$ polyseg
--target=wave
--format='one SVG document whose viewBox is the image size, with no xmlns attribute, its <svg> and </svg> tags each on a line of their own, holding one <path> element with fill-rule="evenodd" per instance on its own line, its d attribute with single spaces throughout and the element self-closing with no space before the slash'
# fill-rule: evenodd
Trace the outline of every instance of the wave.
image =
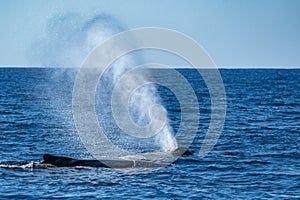
<svg viewBox="0 0 300 200">
<path fill-rule="evenodd" d="M 0 162 L 0 168 L 18 169 L 27 169 L 40 168 L 44 168 L 53 167 L 53 165 L 43 163 L 43 161 L 6 161 L 4 162 Z"/>
</svg>

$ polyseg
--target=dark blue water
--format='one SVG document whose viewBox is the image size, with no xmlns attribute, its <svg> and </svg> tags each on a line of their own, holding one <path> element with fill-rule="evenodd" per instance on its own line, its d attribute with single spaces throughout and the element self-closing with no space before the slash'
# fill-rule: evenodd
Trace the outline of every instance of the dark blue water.
<svg viewBox="0 0 300 200">
<path fill-rule="evenodd" d="M 90 198 L 104 198 L 108 199 L 125 198 L 139 199 L 148 198 L 173 199 L 186 198 L 199 198 L 226 199 L 230 198 L 247 199 L 300 199 L 300 70 L 292 69 L 285 70 L 279 69 L 233 69 L 220 71 L 224 82 L 227 98 L 227 114 L 225 124 L 221 137 L 211 153 L 204 158 L 199 158 L 197 154 L 208 127 L 210 116 L 210 98 L 204 82 L 194 69 L 179 70 L 189 81 L 198 97 L 201 114 L 198 133 L 190 149 L 196 152 L 194 155 L 180 158 L 175 166 L 169 166 L 155 170 L 126 169 L 122 170 L 78 167 L 72 168 L 43 167 L 33 164 L 41 162 L 43 153 L 49 153 L 74 157 L 78 158 L 89 157 L 88 153 L 81 143 L 76 133 L 72 116 L 72 91 L 75 74 L 72 70 L 52 69 L 24 69 L 2 68 L 0 74 L 0 199 L 7 198 Z M 171 92 L 160 86 L 159 91 L 167 110 L 172 127 L 176 131 L 180 123 L 180 110 L 179 103 Z M 168 76 L 168 70 L 153 70 L 154 76 L 166 76 L 171 83 L 178 83 Z"/>
</svg>

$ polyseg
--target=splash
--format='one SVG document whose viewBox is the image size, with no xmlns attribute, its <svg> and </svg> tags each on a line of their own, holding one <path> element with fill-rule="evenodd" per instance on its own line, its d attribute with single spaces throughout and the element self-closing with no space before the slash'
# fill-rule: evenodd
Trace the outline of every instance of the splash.
<svg viewBox="0 0 300 200">
<path fill-rule="evenodd" d="M 75 13 L 62 14 L 49 19 L 46 29 L 46 37 L 41 38 L 34 44 L 30 48 L 28 55 L 30 64 L 48 67 L 73 67 L 78 68 L 87 55 L 96 47 L 111 36 L 124 30 L 122 26 L 116 19 L 111 16 L 103 14 L 90 17 L 83 16 Z M 161 104 L 161 100 L 159 96 L 155 84 L 140 87 L 132 96 L 129 103 L 129 113 L 133 122 L 141 126 L 147 125 L 150 119 L 149 112 L 154 105 Z M 103 85 L 109 85 L 106 88 L 107 91 L 99 91 L 109 95 L 110 92 L 118 82 L 122 76 L 142 62 L 142 57 L 138 54 L 121 56 L 106 73 L 105 77 L 101 80 Z M 163 151 L 173 151 L 178 147 L 171 128 L 168 121 L 167 121 L 158 134 L 153 137 L 155 141 Z M 142 74 L 137 77 L 132 77 L 127 83 L 133 83 L 138 79 L 145 79 Z M 100 100 L 104 104 L 108 102 L 109 97 L 104 95 Z M 164 116 L 150 116 L 156 118 L 167 118 L 167 112 L 160 114 Z M 108 54 L 116 48 L 112 47 L 107 53 Z M 128 103 L 120 99 L 121 104 Z M 66 69 L 61 73 L 65 75 Z"/>
</svg>

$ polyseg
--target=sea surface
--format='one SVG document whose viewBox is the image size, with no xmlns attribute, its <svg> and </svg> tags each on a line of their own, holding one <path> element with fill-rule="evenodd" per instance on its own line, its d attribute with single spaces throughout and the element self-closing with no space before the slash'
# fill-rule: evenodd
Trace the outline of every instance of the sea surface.
<svg viewBox="0 0 300 200">
<path fill-rule="evenodd" d="M 82 167 L 62 168 L 45 166 L 41 164 L 43 154 L 48 153 L 79 158 L 87 158 L 91 156 L 82 144 L 77 134 L 73 120 L 72 111 L 72 95 L 74 80 L 76 73 L 71 69 L 39 68 L 0 68 L 0 199 L 18 198 L 27 199 L 69 198 L 74 199 L 88 198 L 111 199 L 143 199 L 147 198 L 174 199 L 186 198 L 191 199 L 300 199 L 300 69 L 220 69 L 226 91 L 227 103 L 227 110 L 224 128 L 218 142 L 212 151 L 204 158 L 197 157 L 209 125 L 210 117 L 210 96 L 203 80 L 196 70 L 190 69 L 177 69 L 191 85 L 198 98 L 200 111 L 200 118 L 198 132 L 193 142 L 189 148 L 195 154 L 181 158 L 173 165 L 158 169 L 113 169 Z M 180 124 L 180 104 L 172 92 L 164 87 L 158 87 L 158 91 L 167 110 L 170 123 L 176 133 Z M 169 76 L 167 69 L 153 69 L 153 76 L 162 76 L 172 84 L 185 90 L 184 86 L 178 85 L 178 81 Z M 124 141 L 127 150 L 142 152 L 151 149 L 151 144 L 145 143 L 139 146 Z M 195 126 L 193 123 L 185 126 Z"/>
</svg>

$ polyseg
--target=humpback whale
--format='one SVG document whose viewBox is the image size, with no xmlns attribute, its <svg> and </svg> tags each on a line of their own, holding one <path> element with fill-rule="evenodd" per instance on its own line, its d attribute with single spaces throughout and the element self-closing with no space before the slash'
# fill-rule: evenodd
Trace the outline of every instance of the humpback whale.
<svg viewBox="0 0 300 200">
<path fill-rule="evenodd" d="M 173 164 L 171 163 L 165 162 L 161 162 L 145 160 L 135 160 L 119 158 L 119 159 L 114 158 L 114 159 L 92 160 L 84 160 L 77 159 L 61 156 L 57 156 L 49 154 L 44 154 L 43 157 L 44 160 L 43 163 L 53 165 L 57 167 L 72 167 L 81 166 L 105 168 L 157 168 Z M 178 149 L 170 153 L 174 156 L 189 155 L 193 154 L 191 152 L 185 149 Z"/>
</svg>

